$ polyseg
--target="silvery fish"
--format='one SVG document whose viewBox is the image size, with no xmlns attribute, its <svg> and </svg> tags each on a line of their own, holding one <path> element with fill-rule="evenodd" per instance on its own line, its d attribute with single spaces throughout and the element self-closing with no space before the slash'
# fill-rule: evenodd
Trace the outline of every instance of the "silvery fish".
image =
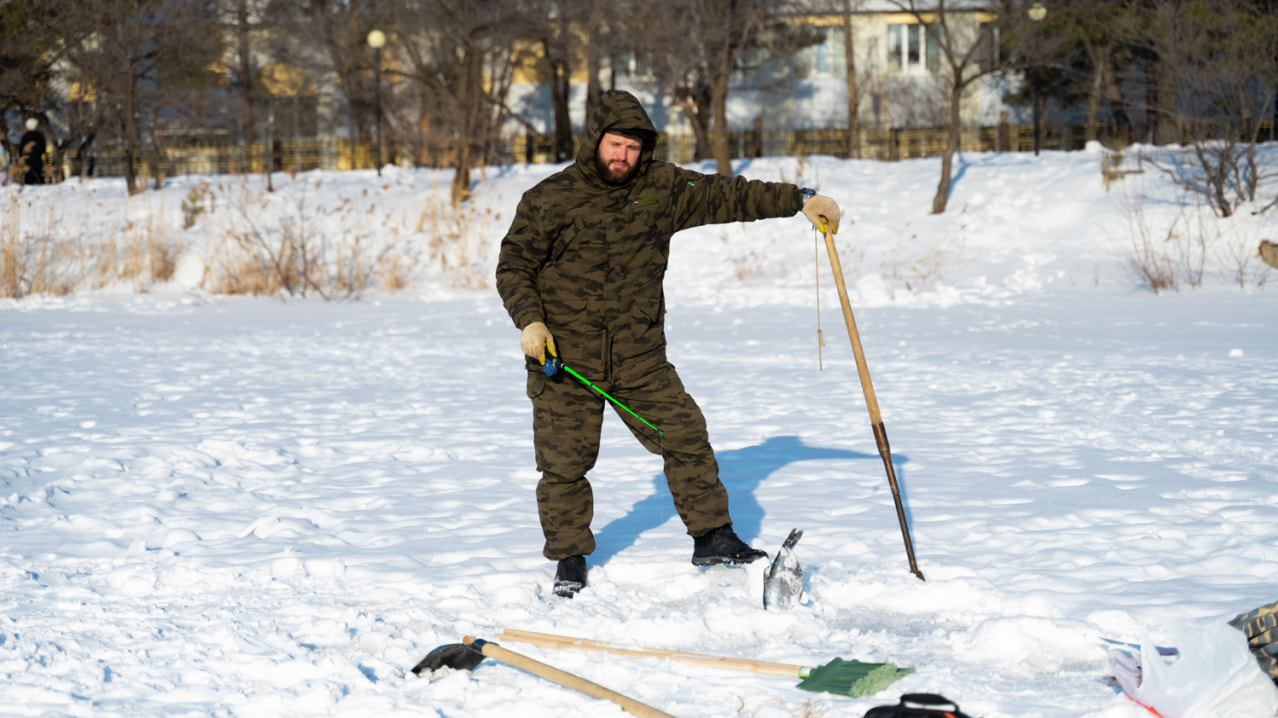
<svg viewBox="0 0 1278 718">
<path fill-rule="evenodd" d="M 801 596 L 803 584 L 803 570 L 793 549 L 804 532 L 794 528 L 784 542 L 776 557 L 765 575 L 763 597 L 765 609 L 772 608 L 789 609 L 797 605 Z"/>
</svg>

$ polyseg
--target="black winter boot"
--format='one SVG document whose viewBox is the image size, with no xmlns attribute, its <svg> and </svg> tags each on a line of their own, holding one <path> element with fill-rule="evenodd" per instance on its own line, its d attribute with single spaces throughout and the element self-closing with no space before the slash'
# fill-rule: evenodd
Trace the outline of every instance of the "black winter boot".
<svg viewBox="0 0 1278 718">
<path fill-rule="evenodd" d="M 584 556 L 578 555 L 559 560 L 553 586 L 553 590 L 555 594 L 562 597 L 571 598 L 587 585 L 587 568 Z"/>
<path fill-rule="evenodd" d="M 708 566 L 721 564 L 736 565 L 747 564 L 767 556 L 766 552 L 754 549 L 740 540 L 733 530 L 731 524 L 727 524 L 698 537 L 694 537 L 694 548 L 691 563 L 698 566 Z"/>
</svg>

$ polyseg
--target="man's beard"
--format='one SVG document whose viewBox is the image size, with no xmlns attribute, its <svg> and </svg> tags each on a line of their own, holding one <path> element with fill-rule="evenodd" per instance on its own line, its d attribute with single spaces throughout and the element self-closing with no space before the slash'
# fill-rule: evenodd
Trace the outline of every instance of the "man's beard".
<svg viewBox="0 0 1278 718">
<path fill-rule="evenodd" d="M 637 173 L 640 166 L 637 161 L 634 165 L 622 170 L 610 167 L 608 163 L 597 153 L 595 158 L 595 162 L 598 173 L 605 182 L 611 185 L 623 185 L 630 181 Z"/>
</svg>

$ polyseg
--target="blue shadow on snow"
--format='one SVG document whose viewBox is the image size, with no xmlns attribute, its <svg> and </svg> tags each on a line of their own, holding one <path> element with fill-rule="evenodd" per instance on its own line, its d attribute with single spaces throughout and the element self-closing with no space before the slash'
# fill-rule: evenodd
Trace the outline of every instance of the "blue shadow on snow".
<svg viewBox="0 0 1278 718">
<path fill-rule="evenodd" d="M 771 437 L 761 444 L 730 451 L 716 452 L 720 470 L 720 478 L 728 490 L 734 530 L 748 544 L 758 539 L 765 511 L 754 496 L 755 491 L 767 477 L 782 467 L 798 461 L 840 459 L 881 461 L 880 455 L 845 450 L 808 446 L 798 436 Z M 635 504 L 625 516 L 611 521 L 596 532 L 596 550 L 590 559 L 592 564 L 601 565 L 635 542 L 642 533 L 660 526 L 672 518 L 678 518 L 673 506 L 663 472 L 653 477 L 653 491 L 645 498 Z M 900 484 L 904 483 L 900 466 L 908 461 L 908 457 L 892 454 L 893 463 Z M 691 540 L 687 549 L 691 552 Z M 883 479 L 886 488 L 886 475 Z"/>
</svg>

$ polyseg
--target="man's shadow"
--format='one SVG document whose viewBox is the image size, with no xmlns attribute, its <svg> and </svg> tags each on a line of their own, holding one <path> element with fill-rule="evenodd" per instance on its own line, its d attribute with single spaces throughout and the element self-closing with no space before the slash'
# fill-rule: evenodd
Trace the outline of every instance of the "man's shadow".
<svg viewBox="0 0 1278 718">
<path fill-rule="evenodd" d="M 796 461 L 839 459 L 880 461 L 879 455 L 839 449 L 831 449 L 806 445 L 800 438 L 792 436 L 772 437 L 760 445 L 716 453 L 720 469 L 720 478 L 728 490 L 734 530 L 747 544 L 759 536 L 764 513 L 755 496 L 755 491 L 766 478 L 778 469 Z M 611 521 L 595 533 L 596 548 L 591 561 L 600 566 L 635 542 L 644 532 L 661 526 L 672 517 L 677 518 L 663 472 L 653 477 L 653 491 L 645 498 L 634 505 L 626 515 Z M 898 466 L 909 461 L 906 457 L 893 455 L 893 465 Z"/>
</svg>

